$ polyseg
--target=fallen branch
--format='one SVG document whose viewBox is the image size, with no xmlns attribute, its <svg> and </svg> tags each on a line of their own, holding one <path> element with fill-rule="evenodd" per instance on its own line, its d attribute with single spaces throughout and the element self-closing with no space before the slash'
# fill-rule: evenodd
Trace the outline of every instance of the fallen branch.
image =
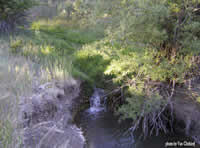
<svg viewBox="0 0 200 148">
<path fill-rule="evenodd" d="M 148 135 L 152 136 L 154 132 L 154 130 L 156 135 L 160 135 L 158 134 L 162 131 L 164 131 L 164 133 L 168 133 L 169 132 L 168 127 L 168 122 L 170 125 L 171 131 L 173 131 L 172 125 L 173 123 L 173 106 L 172 99 L 174 95 L 175 91 L 175 85 L 176 83 L 174 79 L 172 85 L 172 90 L 170 94 L 168 91 L 166 91 L 167 101 L 166 103 L 161 109 L 145 114 L 145 105 L 144 105 L 141 113 L 136 121 L 131 128 L 129 128 L 127 132 L 134 132 L 138 129 L 140 124 L 142 123 L 142 128 L 144 140 Z M 170 110 L 170 116 L 165 116 L 165 114 L 167 110 Z"/>
</svg>

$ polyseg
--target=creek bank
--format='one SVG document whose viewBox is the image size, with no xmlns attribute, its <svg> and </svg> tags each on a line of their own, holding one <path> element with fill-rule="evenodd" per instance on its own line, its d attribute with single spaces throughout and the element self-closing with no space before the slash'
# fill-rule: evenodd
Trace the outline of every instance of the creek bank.
<svg viewBox="0 0 200 148">
<path fill-rule="evenodd" d="M 178 138 L 176 139 L 186 139 L 190 142 L 195 142 L 196 146 L 199 146 L 200 144 L 200 104 L 197 100 L 197 97 L 200 96 L 200 81 L 196 81 L 191 89 L 191 90 L 186 89 L 188 88 L 187 86 L 179 87 L 176 90 L 174 95 L 172 99 L 173 109 L 173 119 L 174 117 L 173 127 L 174 133 L 169 133 L 166 135 L 163 135 L 163 132 L 162 135 L 163 137 L 167 137 L 167 135 L 173 135 L 172 137 L 176 137 L 177 134 Z M 110 108 L 112 112 L 114 112 L 114 108 Z M 87 100 L 86 104 L 88 104 L 88 95 L 86 100 Z M 86 110 L 85 106 L 83 109 L 85 108 Z"/>
<path fill-rule="evenodd" d="M 57 147 L 78 148 L 83 148 L 85 143 L 85 138 L 84 138 L 81 130 L 73 123 L 73 119 L 78 111 L 82 102 L 80 94 L 81 92 L 81 85 L 80 81 L 78 81 L 71 79 L 64 82 L 47 83 L 37 88 L 32 96 L 24 101 L 21 105 L 20 118 L 21 116 L 21 125 L 24 130 L 23 145 L 24 148 L 52 148 Z"/>
<path fill-rule="evenodd" d="M 47 83 L 37 88 L 35 92 L 22 106 L 21 117 L 22 115 L 22 123 L 24 130 L 24 148 L 41 148 L 61 147 L 74 148 L 83 148 L 88 139 L 84 137 L 86 133 L 83 133 L 74 123 L 77 117 L 79 118 L 77 114 L 88 108 L 90 104 L 89 99 L 93 91 L 86 83 L 80 81 L 76 81 L 72 79 L 64 83 Z M 189 94 L 182 93 L 182 95 L 176 93 L 173 100 L 175 124 L 174 125 L 175 130 L 179 132 L 183 132 L 186 136 L 191 137 L 199 144 L 200 128 L 200 108 L 198 103 L 191 99 Z M 198 89 L 194 91 L 200 92 Z M 182 89 L 181 92 L 185 92 Z"/>
<path fill-rule="evenodd" d="M 173 106 L 174 118 L 175 120 L 174 125 L 175 131 L 186 135 L 187 136 L 192 138 L 196 143 L 196 144 L 200 145 L 200 105 L 198 101 L 197 103 L 197 96 L 200 96 L 200 84 L 199 82 L 195 84 L 195 87 L 194 87 L 189 91 L 185 89 L 178 89 L 177 92 L 174 97 L 173 102 Z M 196 98 L 195 96 L 196 94 Z"/>
<path fill-rule="evenodd" d="M 194 79 L 191 88 L 190 86 L 186 84 L 182 86 L 178 86 L 175 90 L 174 95 L 171 102 L 172 102 L 173 122 L 172 128 L 174 133 L 168 133 L 171 134 L 183 135 L 189 139 L 192 143 L 194 140 L 196 145 L 200 146 L 200 100 L 196 99 L 200 96 L 200 78 L 198 79 Z M 169 104 L 168 107 L 164 112 L 166 112 L 167 116 L 171 116 L 171 107 Z M 139 124 L 139 128 L 141 128 L 142 124 Z M 168 124 L 167 127 L 169 127 L 169 131 L 171 130 Z"/>
<path fill-rule="evenodd" d="M 107 98 L 103 98 L 105 91 L 99 88 L 94 88 L 94 91 L 90 98 L 90 106 L 86 109 L 79 112 L 76 116 L 76 124 L 83 129 L 83 133 L 86 139 L 86 147 L 91 148 L 125 148 L 123 147 L 130 148 L 136 147 L 139 148 L 146 148 L 150 147 L 159 148 L 164 147 L 166 141 L 182 141 L 186 140 L 191 141 L 190 139 L 184 136 L 176 134 L 166 134 L 162 133 L 162 135 L 156 136 L 152 135 L 152 136 L 145 140 L 141 139 L 140 138 L 142 131 L 138 130 L 137 131 L 137 132 L 133 134 L 131 133 L 127 133 L 127 128 L 128 130 L 131 125 L 132 121 L 130 120 L 124 120 L 120 123 L 118 122 L 119 120 L 119 116 L 114 115 L 112 111 L 107 108 Z"/>
<path fill-rule="evenodd" d="M 175 139 L 177 133 L 178 138 L 176 139 L 186 139 L 190 142 L 196 141 L 195 142 L 196 146 L 200 144 L 200 105 L 197 101 L 196 98 L 192 97 L 192 94 L 195 94 L 196 96 L 200 96 L 200 83 L 198 82 L 193 86 L 192 90 L 188 91 L 185 87 L 177 88 L 172 100 L 173 104 L 174 123 L 173 124 L 174 133 L 168 133 L 167 135 L 161 134 L 164 138 L 162 139 L 168 139 L 167 136 L 172 137 L 168 135 L 171 135 Z M 79 106 L 83 107 L 78 109 L 75 115 L 77 115 L 77 113 L 80 113 L 88 108 L 89 108 L 89 99 L 91 96 L 91 92 L 87 93 L 83 90 L 89 86 L 83 85 L 85 87 L 81 87 L 83 92 L 80 94 L 87 94 L 85 98 L 83 99 L 77 99 L 82 102 L 79 102 Z M 109 108 L 110 112 L 114 112 L 114 108 Z M 87 131 L 83 133 L 86 137 L 86 144 L 87 142 L 87 136 L 85 135 Z M 80 114 L 74 118 L 80 118 Z"/>
</svg>

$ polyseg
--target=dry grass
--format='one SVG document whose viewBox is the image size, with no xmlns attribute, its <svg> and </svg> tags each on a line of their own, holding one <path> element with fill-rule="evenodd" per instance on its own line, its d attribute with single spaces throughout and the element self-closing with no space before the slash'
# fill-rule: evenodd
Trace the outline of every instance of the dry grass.
<svg viewBox="0 0 200 148">
<path fill-rule="evenodd" d="M 0 148 L 19 148 L 22 142 L 21 139 L 23 132 L 18 126 L 20 121 L 19 116 L 19 111 L 20 103 L 24 101 L 23 98 L 28 98 L 32 92 L 33 89 L 43 83 L 54 80 L 63 80 L 67 71 L 64 72 L 61 68 L 55 66 L 49 67 L 42 67 L 39 65 L 31 62 L 31 61 L 20 56 L 14 55 L 14 56 L 9 54 L 9 41 L 1 38 L 0 41 Z"/>
<path fill-rule="evenodd" d="M 19 120 L 18 115 L 20 99 L 23 96 L 27 96 L 31 93 L 32 87 L 32 81 L 34 77 L 34 75 L 31 71 L 31 62 L 29 62 L 23 58 L 21 57 L 13 56 L 9 55 L 9 45 L 7 40 L 0 39 L 0 44 L 0 147 L 7 148 L 9 148 L 20 147 L 21 143 L 21 138 L 20 138 L 22 134 L 21 130 L 19 130 L 18 126 Z"/>
<path fill-rule="evenodd" d="M 22 147 L 22 141 L 23 131 L 21 127 L 19 127 L 20 119 L 19 111 L 20 109 L 20 104 L 24 102 L 26 98 L 32 94 L 32 90 L 37 87 L 41 84 L 54 80 L 56 81 L 66 79 L 70 76 L 67 71 L 55 64 L 54 65 L 46 63 L 51 66 L 46 66 L 34 63 L 27 59 L 21 56 L 17 55 L 11 55 L 9 45 L 10 42 L 8 38 L 0 37 L 0 148 L 17 148 Z M 39 14 L 34 14 L 31 12 L 32 17 L 30 16 L 31 21 L 37 18 L 39 18 L 34 15 L 45 14 L 50 15 L 48 11 L 41 6 L 33 9 L 41 10 L 42 12 L 38 11 Z M 58 23 L 63 23 L 61 22 L 55 22 Z M 23 37 L 22 38 L 24 41 Z"/>
</svg>

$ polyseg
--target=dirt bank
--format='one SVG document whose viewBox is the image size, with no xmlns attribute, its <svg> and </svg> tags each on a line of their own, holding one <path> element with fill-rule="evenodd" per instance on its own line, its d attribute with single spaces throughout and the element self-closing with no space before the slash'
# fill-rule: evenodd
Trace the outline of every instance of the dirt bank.
<svg viewBox="0 0 200 148">
<path fill-rule="evenodd" d="M 80 99 L 79 95 L 80 93 L 80 82 L 71 79 L 63 83 L 59 82 L 51 83 L 47 83 L 38 87 L 33 95 L 21 104 L 21 112 L 22 121 L 21 126 L 23 127 L 24 131 L 23 147 L 26 148 L 83 148 L 85 141 L 84 137 L 82 135 L 82 131 L 73 124 L 73 120 L 72 115 L 76 112 L 77 108 L 73 107 L 76 102 L 81 102 L 76 99 Z"/>
<path fill-rule="evenodd" d="M 173 106 L 175 118 L 175 126 L 176 130 L 185 134 L 185 135 L 190 137 L 193 138 L 196 143 L 200 144 L 200 104 L 197 100 L 197 97 L 200 96 L 200 84 L 199 82 L 195 84 L 196 85 L 192 88 L 193 89 L 189 91 L 186 89 L 178 89 L 176 94 L 174 97 L 173 102 Z"/>
</svg>

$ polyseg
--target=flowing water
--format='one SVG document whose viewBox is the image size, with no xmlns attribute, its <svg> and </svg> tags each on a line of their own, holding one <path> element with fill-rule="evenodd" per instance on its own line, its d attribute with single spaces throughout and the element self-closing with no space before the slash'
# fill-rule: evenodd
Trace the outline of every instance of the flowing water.
<svg viewBox="0 0 200 148">
<path fill-rule="evenodd" d="M 127 129 L 130 125 L 130 121 L 123 121 L 120 123 L 118 122 L 118 118 L 111 113 L 106 107 L 106 98 L 102 99 L 101 99 L 105 92 L 101 89 L 95 88 L 95 89 L 94 93 L 90 99 L 90 108 L 82 112 L 78 115 L 77 124 L 82 128 L 84 133 L 87 140 L 86 148 L 165 148 L 166 141 L 167 142 L 179 142 L 188 141 L 189 139 L 181 135 L 166 135 L 154 136 L 150 137 L 146 140 L 145 141 L 139 137 L 141 131 L 139 131 L 133 135 L 129 134 L 126 134 Z M 176 146 L 179 147 L 181 146 Z"/>
</svg>

